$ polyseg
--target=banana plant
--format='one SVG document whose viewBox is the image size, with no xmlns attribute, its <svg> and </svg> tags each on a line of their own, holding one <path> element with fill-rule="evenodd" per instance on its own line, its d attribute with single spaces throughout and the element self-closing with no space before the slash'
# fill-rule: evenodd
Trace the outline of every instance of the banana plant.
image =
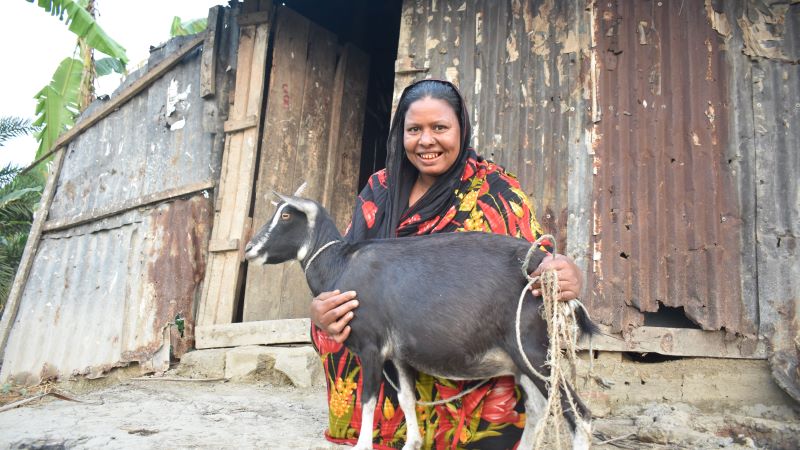
<svg viewBox="0 0 800 450">
<path fill-rule="evenodd" d="M 207 28 L 207 19 L 205 18 L 194 19 L 183 22 L 179 16 L 174 16 L 171 26 L 170 33 L 171 37 L 190 35 L 199 33 L 203 31 Z"/>
<path fill-rule="evenodd" d="M 128 59 L 124 48 L 110 37 L 93 18 L 95 0 L 38 0 L 37 5 L 53 16 L 64 22 L 77 37 L 76 51 L 77 55 L 63 59 L 53 75 L 51 82 L 34 96 L 37 101 L 35 125 L 41 129 L 35 134 L 40 143 L 36 155 L 37 159 L 48 152 L 61 134 L 73 126 L 80 112 L 88 106 L 93 96 L 94 77 L 114 72 L 124 74 Z M 94 49 L 108 56 L 95 61 L 93 55 Z M 35 0 L 25 0 L 33 4 Z"/>
</svg>

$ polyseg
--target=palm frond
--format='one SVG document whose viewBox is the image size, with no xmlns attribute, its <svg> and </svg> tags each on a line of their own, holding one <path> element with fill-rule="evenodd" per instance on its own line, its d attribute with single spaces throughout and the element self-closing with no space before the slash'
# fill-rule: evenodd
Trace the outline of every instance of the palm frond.
<svg viewBox="0 0 800 450">
<path fill-rule="evenodd" d="M 0 239 L 0 312 L 2 312 L 9 294 L 20 262 L 22 257 L 27 240 L 28 232 L 21 232 L 5 236 Z"/>
<path fill-rule="evenodd" d="M 31 124 L 30 120 L 22 118 L 10 116 L 0 117 L 0 147 L 7 140 L 15 137 L 29 134 L 38 130 L 39 129 Z"/>
</svg>

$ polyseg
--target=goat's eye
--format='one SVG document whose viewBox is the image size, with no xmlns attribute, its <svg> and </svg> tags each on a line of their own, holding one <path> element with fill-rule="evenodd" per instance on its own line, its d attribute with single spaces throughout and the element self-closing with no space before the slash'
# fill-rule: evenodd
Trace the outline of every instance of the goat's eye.
<svg viewBox="0 0 800 450">
<path fill-rule="evenodd" d="M 287 220 L 292 216 L 288 213 L 282 213 L 281 215 L 281 219 L 283 220 Z"/>
</svg>

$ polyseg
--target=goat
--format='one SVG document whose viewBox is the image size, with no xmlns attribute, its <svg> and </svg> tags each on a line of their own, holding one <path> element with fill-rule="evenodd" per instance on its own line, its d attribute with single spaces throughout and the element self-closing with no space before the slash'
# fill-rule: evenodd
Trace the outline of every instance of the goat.
<svg viewBox="0 0 800 450">
<path fill-rule="evenodd" d="M 520 269 L 531 244 L 524 240 L 502 235 L 477 232 L 445 233 L 412 237 L 345 242 L 326 210 L 313 200 L 277 194 L 281 201 L 274 215 L 246 246 L 245 256 L 251 263 L 276 264 L 294 259 L 299 260 L 313 294 L 336 290 L 357 292 L 359 306 L 350 324 L 352 331 L 344 344 L 360 357 L 362 365 L 362 423 L 356 449 L 372 449 L 373 419 L 384 363 L 390 359 L 396 367 L 399 379 L 398 399 L 407 421 L 407 439 L 403 450 L 418 449 L 422 442 L 415 414 L 415 370 L 452 379 L 478 379 L 514 374 L 525 393 L 526 422 L 520 448 L 532 448 L 535 425 L 544 412 L 547 390 L 546 383 L 529 370 L 519 349 L 515 329 L 517 301 L 527 282 Z M 537 304 L 528 290 L 523 306 L 521 322 L 523 348 L 528 359 L 546 375 L 550 372 L 544 365 L 548 348 L 547 326 L 538 312 Z M 590 412 L 569 387 L 578 409 L 577 415 L 563 400 L 563 411 L 573 433 L 573 448 L 588 448 L 591 439 Z M 592 333 L 597 329 L 581 307 L 575 310 L 582 331 Z M 535 269 L 546 254 L 537 250 L 526 269 Z"/>
</svg>

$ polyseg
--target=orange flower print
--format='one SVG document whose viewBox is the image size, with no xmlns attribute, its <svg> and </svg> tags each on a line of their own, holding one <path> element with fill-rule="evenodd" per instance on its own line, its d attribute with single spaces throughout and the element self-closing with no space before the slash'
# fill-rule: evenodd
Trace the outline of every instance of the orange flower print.
<svg viewBox="0 0 800 450">
<path fill-rule="evenodd" d="M 339 418 L 343 417 L 348 412 L 352 406 L 352 394 L 357 386 L 352 380 L 346 379 L 338 378 L 335 383 L 333 391 L 331 392 L 329 405 L 331 414 Z"/>
</svg>

